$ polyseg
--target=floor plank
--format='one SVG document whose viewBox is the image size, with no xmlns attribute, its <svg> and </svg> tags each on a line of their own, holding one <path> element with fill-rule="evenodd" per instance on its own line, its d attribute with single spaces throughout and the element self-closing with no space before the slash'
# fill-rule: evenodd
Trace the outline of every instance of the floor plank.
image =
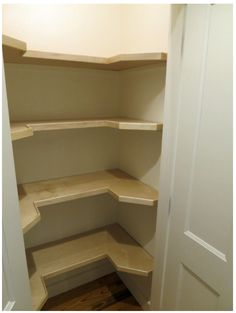
<svg viewBox="0 0 236 313">
<path fill-rule="evenodd" d="M 108 275 L 87 284 L 79 287 L 49 299 L 41 310 L 45 311 L 138 311 L 142 310 L 140 306 L 120 279 L 116 272 Z"/>
</svg>

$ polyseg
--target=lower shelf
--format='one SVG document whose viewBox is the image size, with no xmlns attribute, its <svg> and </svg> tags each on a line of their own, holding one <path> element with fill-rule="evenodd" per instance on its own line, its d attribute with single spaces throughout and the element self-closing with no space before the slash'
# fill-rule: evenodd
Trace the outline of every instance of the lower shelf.
<svg viewBox="0 0 236 313">
<path fill-rule="evenodd" d="M 64 202 L 76 199 L 108 193 L 116 199 L 121 202 L 133 203 L 152 206 L 157 204 L 158 196 L 158 192 L 153 188 L 117 169 L 113 170 L 102 171 L 80 175 L 44 181 L 23 184 L 18 186 L 21 214 L 21 219 L 23 232 L 25 233 L 40 221 L 40 214 L 38 207 Z"/>
<path fill-rule="evenodd" d="M 27 250 L 27 257 L 33 306 L 34 311 L 40 309 L 46 301 L 48 296 L 44 280 L 62 274 L 105 258 L 109 259 L 116 269 L 118 271 L 144 276 L 148 276 L 153 271 L 153 258 L 125 231 L 118 225 L 118 224 L 108 225 L 108 226 L 79 235 L 33 248 Z"/>
</svg>

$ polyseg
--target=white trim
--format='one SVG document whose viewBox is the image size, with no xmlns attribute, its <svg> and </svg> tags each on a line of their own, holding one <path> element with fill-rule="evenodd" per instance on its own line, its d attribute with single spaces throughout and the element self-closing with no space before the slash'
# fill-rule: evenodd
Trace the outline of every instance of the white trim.
<svg viewBox="0 0 236 313">
<path fill-rule="evenodd" d="M 213 254 L 222 260 L 222 261 L 227 262 L 227 260 L 225 254 L 220 251 L 200 238 L 194 234 L 190 231 L 185 231 L 184 234 L 189 238 L 194 241 L 201 246 L 206 249 L 211 253 Z"/>
<path fill-rule="evenodd" d="M 171 7 L 171 22 L 169 38 L 166 84 L 165 94 L 164 115 L 164 126 L 162 140 L 161 172 L 159 192 L 160 194 L 160 198 L 158 202 L 158 211 L 155 241 L 154 269 L 153 273 L 151 299 L 150 303 L 152 311 L 161 310 L 162 306 L 166 267 L 166 263 L 168 247 L 170 223 L 172 212 L 169 213 L 169 201 L 172 197 L 173 181 L 173 175 L 175 168 L 175 160 L 177 140 L 178 120 L 180 106 L 179 95 L 181 88 L 181 78 L 179 73 L 181 73 L 184 39 L 184 31 L 186 15 L 186 4 L 179 4 Z"/>
<path fill-rule="evenodd" d="M 4 67 L 2 65 L 2 114 L 3 118 L 2 133 L 2 145 L 3 149 L 2 158 L 3 165 L 2 178 L 3 183 L 2 198 L 2 220 L 3 234 L 3 263 L 5 279 L 6 284 L 4 286 L 7 299 L 3 299 L 7 304 L 5 308 L 13 307 L 8 303 L 12 303 L 13 301 L 7 301 L 14 299 L 14 305 L 14 310 L 31 310 L 32 306 L 32 302 L 28 275 L 25 252 L 23 236 L 20 219 L 20 213 L 17 189 L 16 174 L 15 176 L 14 162 L 10 132 L 10 128 L 5 80 Z"/>
<path fill-rule="evenodd" d="M 15 301 L 8 301 L 6 305 L 3 310 L 4 311 L 12 311 L 15 305 Z"/>
</svg>

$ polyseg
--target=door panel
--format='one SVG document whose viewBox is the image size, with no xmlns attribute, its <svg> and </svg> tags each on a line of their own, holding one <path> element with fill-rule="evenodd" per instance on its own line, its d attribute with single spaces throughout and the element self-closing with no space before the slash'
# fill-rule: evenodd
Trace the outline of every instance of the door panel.
<svg viewBox="0 0 236 313">
<path fill-rule="evenodd" d="M 163 292 L 162 309 L 177 310 L 227 310 L 232 309 L 232 5 L 187 5 L 185 17 L 182 63 L 180 75 L 179 102 L 179 111 L 177 115 L 176 146 L 172 186 L 170 224 Z"/>
<path fill-rule="evenodd" d="M 216 310 L 217 308 L 218 299 L 219 295 L 212 289 L 203 281 L 184 265 L 181 265 L 180 274 L 180 282 L 179 299 L 177 299 L 177 310 L 187 310 L 191 307 L 192 310 Z"/>
</svg>

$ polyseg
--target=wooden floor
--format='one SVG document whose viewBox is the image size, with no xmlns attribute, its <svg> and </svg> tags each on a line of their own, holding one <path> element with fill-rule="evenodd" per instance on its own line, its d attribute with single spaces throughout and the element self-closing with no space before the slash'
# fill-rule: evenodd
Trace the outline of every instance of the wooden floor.
<svg viewBox="0 0 236 313">
<path fill-rule="evenodd" d="M 69 291 L 49 299 L 41 310 L 48 311 L 108 311 L 138 311 L 142 310 L 140 306 L 120 279 L 116 272 L 111 274 L 103 277 L 85 285 L 81 286 Z"/>
</svg>

